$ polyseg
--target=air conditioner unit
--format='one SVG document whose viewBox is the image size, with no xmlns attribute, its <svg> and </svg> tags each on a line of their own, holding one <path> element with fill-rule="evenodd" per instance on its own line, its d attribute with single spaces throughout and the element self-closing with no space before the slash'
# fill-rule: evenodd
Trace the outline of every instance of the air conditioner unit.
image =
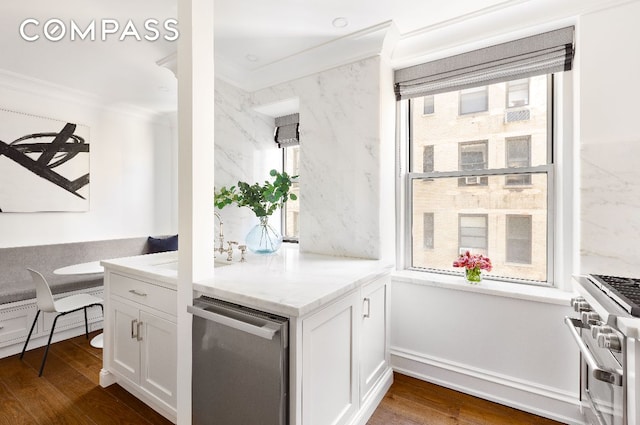
<svg viewBox="0 0 640 425">
<path fill-rule="evenodd" d="M 465 177 L 465 184 L 470 185 L 475 185 L 480 184 L 480 177 L 476 176 L 474 177 Z"/>
<path fill-rule="evenodd" d="M 519 110 L 506 111 L 505 114 L 505 123 L 508 123 L 529 120 L 530 118 L 530 113 L 529 109 L 521 109 Z"/>
</svg>

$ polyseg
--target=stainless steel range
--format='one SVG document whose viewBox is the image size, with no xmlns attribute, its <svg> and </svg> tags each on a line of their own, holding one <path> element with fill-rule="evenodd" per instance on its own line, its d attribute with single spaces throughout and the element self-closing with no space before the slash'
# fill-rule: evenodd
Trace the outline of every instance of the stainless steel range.
<svg viewBox="0 0 640 425">
<path fill-rule="evenodd" d="M 598 275 L 574 276 L 574 286 L 581 296 L 572 300 L 572 305 L 575 311 L 581 315 L 577 318 L 566 317 L 565 321 L 580 350 L 580 394 L 584 418 L 590 425 L 631 425 L 640 424 L 639 400 L 640 388 L 640 346 L 638 342 L 640 334 L 640 279 Z"/>
</svg>

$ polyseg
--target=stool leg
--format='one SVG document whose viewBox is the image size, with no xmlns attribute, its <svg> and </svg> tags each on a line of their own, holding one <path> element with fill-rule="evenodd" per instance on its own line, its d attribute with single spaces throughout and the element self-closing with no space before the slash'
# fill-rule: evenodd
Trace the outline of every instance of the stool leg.
<svg viewBox="0 0 640 425">
<path fill-rule="evenodd" d="M 86 339 L 88 339 L 88 324 L 87 311 L 87 307 L 84 307 L 84 311 L 85 323 L 85 331 Z"/>
<path fill-rule="evenodd" d="M 20 356 L 20 359 L 22 359 L 27 347 L 29 341 L 38 319 L 40 312 L 40 310 L 38 310 L 32 325 L 30 331 L 26 340 Z"/>
<path fill-rule="evenodd" d="M 45 351 L 41 366 L 39 372 L 39 376 L 42 376 L 43 371 L 47 357 L 50 345 L 54 331 L 57 321 L 57 320 L 60 316 L 61 315 L 57 315 L 54 320 L 52 326 L 50 334 Z"/>
</svg>

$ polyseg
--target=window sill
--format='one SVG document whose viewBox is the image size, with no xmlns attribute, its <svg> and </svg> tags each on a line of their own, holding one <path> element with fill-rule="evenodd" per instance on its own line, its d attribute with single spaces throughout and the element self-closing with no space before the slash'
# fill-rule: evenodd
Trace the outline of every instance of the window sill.
<svg viewBox="0 0 640 425">
<path fill-rule="evenodd" d="M 488 279 L 485 278 L 481 283 L 473 285 L 466 283 L 462 276 L 407 270 L 400 270 L 392 273 L 392 280 L 400 282 L 446 289 L 479 293 L 487 295 L 525 300 L 544 303 L 569 306 L 570 300 L 575 294 L 563 291 L 557 288 L 545 287 L 507 282 Z"/>
</svg>

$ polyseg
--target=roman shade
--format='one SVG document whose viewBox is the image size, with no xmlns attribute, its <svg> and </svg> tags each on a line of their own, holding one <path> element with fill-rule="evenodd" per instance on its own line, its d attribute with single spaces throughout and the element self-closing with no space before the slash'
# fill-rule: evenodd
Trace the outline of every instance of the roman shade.
<svg viewBox="0 0 640 425">
<path fill-rule="evenodd" d="M 275 118 L 275 130 L 274 139 L 280 148 L 298 145 L 299 143 L 299 113 L 292 114 Z"/>
<path fill-rule="evenodd" d="M 560 29 L 524 38 L 445 58 L 401 69 L 395 71 L 395 91 L 397 100 L 429 95 L 534 76 L 556 72 L 571 70 L 574 52 L 574 26 Z"/>
</svg>

